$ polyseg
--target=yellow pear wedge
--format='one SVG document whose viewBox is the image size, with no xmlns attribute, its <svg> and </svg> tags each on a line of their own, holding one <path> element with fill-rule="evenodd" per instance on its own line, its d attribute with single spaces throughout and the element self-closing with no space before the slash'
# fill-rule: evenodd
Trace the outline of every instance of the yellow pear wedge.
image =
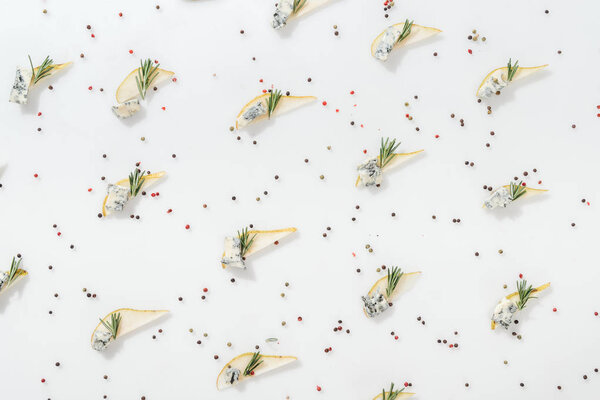
<svg viewBox="0 0 600 400">
<path fill-rule="evenodd" d="M 141 327 L 150 323 L 168 313 L 168 310 L 139 310 L 128 308 L 123 308 L 112 311 L 101 320 L 110 324 L 112 314 L 120 314 L 121 320 L 116 338 L 117 339 Z M 95 332 L 97 331 L 108 331 L 100 321 L 92 333 L 91 340 L 93 345 Z"/>
<path fill-rule="evenodd" d="M 297 360 L 297 357 L 291 356 L 261 355 L 260 360 L 263 362 L 253 371 L 254 373 L 250 375 L 244 375 L 245 370 L 255 353 L 248 352 L 237 356 L 227 363 L 219 373 L 216 384 L 218 390 L 220 390 L 237 384 L 242 381 L 256 377 L 270 371 L 284 366 Z M 228 382 L 227 372 L 228 368 L 236 369 L 240 371 L 238 380 L 234 381 L 233 384 Z"/>
<path fill-rule="evenodd" d="M 162 171 L 160 172 L 144 175 L 144 181 L 142 185 L 142 189 L 146 189 L 152 186 L 162 177 L 167 173 Z M 106 203 L 108 199 L 108 195 L 107 194 L 103 200 L 102 211 L 103 216 L 106 216 L 110 214 L 110 211 L 106 209 Z M 128 177 L 119 181 L 114 185 L 117 185 L 126 188 L 130 187 Z"/>
<path fill-rule="evenodd" d="M 293 227 L 275 230 L 252 230 L 248 231 L 249 237 L 254 237 L 254 239 L 251 246 L 246 253 L 244 257 L 246 258 L 251 255 L 275 243 L 284 238 L 292 233 L 297 231 L 297 228 Z M 226 268 L 227 266 L 221 262 L 222 268 Z M 223 252 L 223 257 L 225 254 Z"/>
<path fill-rule="evenodd" d="M 57 73 L 63 69 L 71 65 L 73 63 L 71 62 L 66 62 L 68 63 L 58 64 L 53 64 L 53 67 L 46 76 L 36 83 L 38 83 L 38 84 L 49 77 Z M 35 73 L 37 73 L 40 67 L 39 66 L 34 68 Z M 33 84 L 33 79 L 32 81 L 32 86 Z"/>
<path fill-rule="evenodd" d="M 414 283 L 414 279 L 420 275 L 422 271 L 415 271 L 417 272 L 404 273 L 401 278 L 397 285 L 391 294 L 387 299 L 389 301 L 393 300 L 397 295 Z M 386 293 L 387 286 L 387 276 L 384 276 L 377 281 L 371 288 L 368 293 L 368 295 L 372 295 L 379 289 L 381 293 Z"/>
<path fill-rule="evenodd" d="M 383 171 L 389 171 L 394 169 L 403 163 L 409 160 L 415 156 L 423 152 L 425 150 L 421 149 L 413 152 L 407 153 L 394 153 L 394 156 L 382 170 Z M 355 186 L 358 186 L 361 180 L 361 176 L 358 176 L 355 183 Z M 377 156 L 378 162 L 379 160 L 379 156 Z"/>
<path fill-rule="evenodd" d="M 138 97 L 139 93 L 136 80 L 136 76 L 138 76 L 138 72 L 141 68 L 137 68 L 132 71 L 129 74 L 118 87 L 116 93 L 116 99 L 119 104 L 124 102 Z M 158 68 L 157 71 L 158 73 L 156 77 L 152 82 L 152 86 L 157 86 L 163 82 L 170 80 L 173 76 L 174 72 Z"/>
<path fill-rule="evenodd" d="M 521 195 L 517 200 L 519 200 L 532 197 L 550 191 L 547 189 L 540 189 L 532 188 L 525 186 L 525 194 Z M 509 189 L 510 191 L 510 185 L 503 185 L 503 188 Z M 486 208 L 485 207 L 485 201 L 482 207 Z"/>
<path fill-rule="evenodd" d="M 545 64 L 540 66 L 528 67 L 519 67 L 513 77 L 509 84 L 515 81 L 522 79 L 531 75 L 545 68 L 550 64 Z M 497 68 L 488 73 L 479 86 L 475 95 L 479 98 L 482 94 L 482 89 L 486 83 L 492 75 L 502 74 L 501 75 L 505 81 L 507 78 L 508 67 L 500 67 L 502 68 Z"/>
<path fill-rule="evenodd" d="M 550 287 L 550 282 L 549 282 L 536 288 L 534 288 L 532 292 L 533 294 L 538 293 Z M 504 297 L 508 299 L 512 299 L 516 297 L 518 297 L 519 293 L 518 292 L 514 292 Z M 491 330 L 495 330 L 496 325 L 495 321 L 491 320 Z"/>
<path fill-rule="evenodd" d="M 272 118 L 290 111 L 305 105 L 317 99 L 313 96 L 288 96 L 282 95 L 277 105 L 271 115 Z M 246 104 L 239 113 L 236 118 L 236 129 L 240 129 L 247 125 L 269 118 L 267 113 L 258 116 L 250 120 L 244 119 L 244 114 L 251 108 L 255 106 L 260 102 L 266 111 L 267 107 L 268 109 L 267 102 L 270 96 L 269 92 L 256 97 Z"/>
<path fill-rule="evenodd" d="M 413 23 L 410 33 L 406 38 L 394 44 L 393 49 L 397 49 L 412 44 L 422 41 L 443 31 L 436 28 L 418 25 Z M 405 24 L 404 22 L 395 24 L 387 28 L 374 39 L 371 46 L 371 55 L 376 58 L 376 52 L 388 29 L 399 29 L 401 32 Z"/>
<path fill-rule="evenodd" d="M 0 289 L 0 295 L 5 292 L 9 290 L 9 288 L 16 284 L 18 282 L 26 276 L 28 275 L 27 271 L 26 271 L 22 269 L 17 269 L 15 276 L 15 277 L 9 285 L 3 285 Z"/>
</svg>

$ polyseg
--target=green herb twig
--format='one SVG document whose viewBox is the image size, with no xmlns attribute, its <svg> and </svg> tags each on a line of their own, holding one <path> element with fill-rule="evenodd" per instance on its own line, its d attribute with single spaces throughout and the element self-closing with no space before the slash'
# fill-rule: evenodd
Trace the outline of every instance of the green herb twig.
<svg viewBox="0 0 600 400">
<path fill-rule="evenodd" d="M 272 114 L 277 106 L 282 96 L 282 94 L 280 90 L 275 89 L 271 91 L 269 96 L 267 100 L 267 108 L 268 118 L 270 119 Z"/>
<path fill-rule="evenodd" d="M 396 44 L 400 42 L 405 39 L 408 35 L 410 35 L 413 24 L 414 21 L 410 21 L 410 23 L 408 19 L 406 19 L 401 33 L 397 40 L 396 39 Z"/>
<path fill-rule="evenodd" d="M 20 264 L 22 260 L 20 257 L 17 262 L 17 259 L 14 257 L 13 257 L 10 269 L 9 268 L 8 276 L 7 280 L 5 284 L 5 287 L 7 287 L 13 283 L 16 278 L 20 275 L 19 270 Z"/>
<path fill-rule="evenodd" d="M 32 78 L 33 84 L 35 84 L 42 79 L 50 75 L 50 71 L 56 67 L 53 65 L 53 61 L 48 55 L 38 68 L 37 73 L 34 67 L 30 56 L 28 56 L 30 63 L 32 71 Z"/>
<path fill-rule="evenodd" d="M 111 315 L 111 321 L 107 322 L 102 319 L 100 319 L 101 322 L 106 329 L 110 332 L 113 339 L 116 339 L 122 318 L 120 313 L 114 313 L 112 314 Z"/>
<path fill-rule="evenodd" d="M 255 352 L 246 367 L 243 374 L 245 376 L 254 375 L 254 371 L 259 365 L 263 363 L 262 357 L 260 353 L 261 352 Z"/>
<path fill-rule="evenodd" d="M 524 195 L 526 192 L 526 187 L 522 185 L 522 181 L 518 181 L 520 182 L 518 183 L 511 182 L 509 188 L 509 192 L 511 200 L 512 201 L 513 201 Z"/>
<path fill-rule="evenodd" d="M 140 171 L 137 167 L 134 171 L 129 174 L 130 193 L 131 197 L 135 197 L 140 191 L 145 180 L 145 172 Z"/>
<path fill-rule="evenodd" d="M 303 8 L 307 1 L 308 0 L 294 0 L 293 2 L 293 6 L 292 13 L 294 14 L 298 12 L 301 8 Z"/>
<path fill-rule="evenodd" d="M 138 73 L 136 77 L 136 82 L 139 93 L 142 99 L 145 99 L 145 97 L 147 90 L 158 75 L 159 73 L 158 68 L 160 64 L 154 65 L 152 59 L 147 59 L 144 61 L 140 60 L 140 68 L 138 69 Z"/>
<path fill-rule="evenodd" d="M 387 137 L 385 141 L 382 137 L 381 140 L 379 159 L 379 167 L 382 168 L 386 166 L 395 156 L 394 152 L 400 144 L 400 142 L 396 143 L 396 139 L 391 140 Z"/>
<path fill-rule="evenodd" d="M 527 280 L 517 281 L 517 288 L 519 299 L 517 302 L 517 306 L 519 310 L 524 309 L 528 300 L 536 297 L 532 295 L 535 291 L 532 285 L 527 286 Z"/>
<path fill-rule="evenodd" d="M 252 235 L 248 232 L 248 228 L 245 228 L 240 231 L 238 231 L 238 238 L 240 239 L 241 255 L 243 258 L 247 252 L 250 248 L 256 236 L 256 234 Z"/>
<path fill-rule="evenodd" d="M 507 66 L 508 71 L 507 74 L 507 79 L 509 82 L 513 80 L 514 75 L 515 75 L 519 67 L 518 64 L 518 59 L 514 64 L 514 66 L 511 62 L 511 59 L 509 59 Z"/>
<path fill-rule="evenodd" d="M 382 400 L 395 400 L 399 397 L 401 392 L 403 392 L 405 388 L 401 388 L 400 390 L 394 390 L 394 384 L 392 381 L 391 386 L 389 392 L 386 393 L 385 389 L 382 389 Z"/>
<path fill-rule="evenodd" d="M 390 297 L 397 286 L 400 280 L 403 275 L 403 273 L 399 267 L 391 267 L 387 272 L 387 278 L 386 299 Z"/>
</svg>

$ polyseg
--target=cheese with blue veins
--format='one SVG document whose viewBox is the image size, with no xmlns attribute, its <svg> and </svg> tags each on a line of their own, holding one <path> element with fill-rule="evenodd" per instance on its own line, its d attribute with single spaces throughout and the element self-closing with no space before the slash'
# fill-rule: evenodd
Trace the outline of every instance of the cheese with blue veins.
<svg viewBox="0 0 600 400">
<path fill-rule="evenodd" d="M 112 106 L 112 111 L 119 119 L 123 119 L 131 117 L 141 109 L 139 99 L 135 99 L 120 103 L 115 106 Z"/>
<path fill-rule="evenodd" d="M 28 100 L 28 92 L 31 84 L 33 73 L 30 68 L 22 67 L 18 67 L 16 71 L 15 81 L 14 81 L 9 97 L 9 102 L 21 104 L 26 104 Z"/>
</svg>

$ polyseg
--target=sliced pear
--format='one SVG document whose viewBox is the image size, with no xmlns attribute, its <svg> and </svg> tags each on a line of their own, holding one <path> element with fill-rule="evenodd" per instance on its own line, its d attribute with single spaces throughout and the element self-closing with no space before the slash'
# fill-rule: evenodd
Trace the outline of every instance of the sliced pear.
<svg viewBox="0 0 600 400">
<path fill-rule="evenodd" d="M 406 38 L 401 41 L 396 43 L 392 48 L 395 49 L 419 42 L 437 34 L 443 31 L 436 28 L 422 26 L 413 23 L 410 34 Z M 374 58 L 376 50 L 386 31 L 390 27 L 388 27 L 375 38 L 372 43 L 371 48 L 371 53 Z M 402 30 L 404 26 L 404 22 L 396 24 L 392 25 L 392 26 Z"/>
<path fill-rule="evenodd" d="M 411 397 L 417 393 L 404 392 L 402 392 L 398 394 L 396 398 L 398 399 L 401 398 L 406 398 Z M 378 395 L 373 398 L 373 400 L 378 400 L 383 398 L 383 393 L 379 393 Z M 390 392 L 385 392 L 386 394 L 386 400 L 388 397 Z"/>
<path fill-rule="evenodd" d="M 546 289 L 550 286 L 550 282 L 533 289 L 533 293 L 541 292 L 542 291 Z M 506 299 L 511 299 L 519 295 L 518 292 L 514 292 L 510 294 L 504 297 L 508 298 Z M 491 329 L 495 331 L 496 323 L 492 319 L 491 324 Z"/>
<path fill-rule="evenodd" d="M 287 96 L 283 95 L 280 99 L 275 109 L 271 115 L 273 117 L 283 114 L 307 104 L 317 99 L 315 96 Z M 242 116 L 248 109 L 260 101 L 266 109 L 267 107 L 267 100 L 271 93 L 266 93 L 256 97 L 246 104 L 239 113 L 236 118 L 236 129 L 240 129 L 247 125 L 261 120 L 268 119 L 268 115 L 264 114 L 257 117 L 250 121 L 246 121 Z"/>
<path fill-rule="evenodd" d="M 545 192 L 546 192 L 550 191 L 546 189 L 540 189 L 532 188 L 525 186 L 526 192 L 525 190 L 525 194 L 521 195 L 517 200 L 528 198 L 529 198 L 533 196 L 541 194 Z M 503 185 L 503 188 L 510 189 L 510 185 Z M 485 201 L 482 206 L 483 207 L 485 208 Z"/>
<path fill-rule="evenodd" d="M 37 84 L 38 84 L 44 80 L 57 73 L 61 70 L 71 65 L 73 63 L 71 62 L 66 62 L 68 63 L 58 64 L 53 64 L 53 67 L 46 76 L 36 83 Z M 34 68 L 35 73 L 37 73 L 40 67 L 39 66 Z M 33 82 L 33 78 L 32 81 L 32 86 L 34 86 Z"/>
<path fill-rule="evenodd" d="M 22 279 L 27 275 L 28 275 L 28 272 L 22 269 L 17 269 L 16 275 L 13 281 L 8 285 L 4 285 L 0 290 L 0 294 L 4 293 L 6 291 L 15 284 Z"/>
<path fill-rule="evenodd" d="M 390 297 L 387 297 L 387 300 L 391 300 L 397 296 L 400 292 L 413 282 L 413 279 L 423 272 L 417 270 L 416 272 L 404 273 L 395 288 Z M 368 293 L 369 296 L 375 293 L 378 288 L 381 293 L 385 293 L 387 288 L 387 275 L 378 280 L 371 288 Z"/>
<path fill-rule="evenodd" d="M 547 67 L 550 64 L 539 65 L 541 66 L 529 67 L 518 67 L 518 68 L 513 78 L 509 83 L 511 83 L 515 81 L 526 77 L 534 73 Z M 482 88 L 492 75 L 500 71 L 501 71 L 503 78 L 506 80 L 508 69 L 507 67 L 501 67 L 494 70 L 487 74 L 477 89 L 476 96 L 479 97 Z"/>
<path fill-rule="evenodd" d="M 297 357 L 291 356 L 261 355 L 262 356 L 261 360 L 263 361 L 254 371 L 254 375 L 244 376 L 243 372 L 248 364 L 254 353 L 249 352 L 240 355 L 234 358 L 228 363 L 226 364 L 218 375 L 216 385 L 218 390 L 232 386 L 241 382 L 242 381 L 261 375 L 274 369 L 284 366 L 297 360 Z M 228 367 L 236 368 L 241 371 L 238 381 L 233 384 L 229 384 L 226 379 L 225 372 Z"/>
<path fill-rule="evenodd" d="M 122 308 L 113 311 L 104 317 L 102 320 L 108 323 L 110 323 L 112 315 L 118 313 L 121 315 L 121 320 L 117 334 L 117 339 L 143 326 L 148 324 L 161 317 L 170 311 L 166 310 L 139 310 L 128 308 Z M 106 328 L 100 321 L 92 333 L 91 338 L 91 343 L 93 344 L 96 331 L 107 331 Z"/>
<path fill-rule="evenodd" d="M 142 189 L 146 189 L 150 187 L 158 181 L 162 177 L 167 173 L 162 171 L 160 172 L 144 175 L 144 181 L 142 185 Z M 129 189 L 129 179 L 125 178 L 117 182 L 115 185 L 121 186 Z M 107 194 L 103 200 L 102 211 L 103 216 L 109 215 L 110 213 L 105 207 L 108 198 Z"/>
<path fill-rule="evenodd" d="M 118 87 L 116 93 L 116 99 L 118 103 L 122 103 L 129 100 L 133 99 L 139 96 L 139 93 L 136 80 L 136 77 L 140 68 L 137 68 L 132 71 L 129 74 Z M 163 82 L 167 81 L 172 78 L 175 73 L 171 71 L 163 70 L 165 69 L 158 68 L 157 71 L 158 73 L 156 77 L 152 82 L 152 86 L 157 86 Z"/>
<path fill-rule="evenodd" d="M 420 153 L 424 151 L 423 149 L 408 153 L 393 153 L 396 155 L 392 159 L 382 170 L 382 172 L 391 170 Z M 355 182 L 355 186 L 358 186 L 361 180 L 360 174 Z M 380 156 L 377 156 L 378 161 Z"/>
<path fill-rule="evenodd" d="M 251 238 L 254 234 L 255 235 L 251 246 L 246 253 L 244 257 L 246 258 L 251 255 L 257 252 L 282 239 L 297 230 L 294 226 L 289 228 L 280 229 L 276 230 L 255 230 L 247 231 Z M 227 268 L 225 264 L 221 263 L 223 269 Z M 223 257 L 225 254 L 223 252 Z"/>
</svg>

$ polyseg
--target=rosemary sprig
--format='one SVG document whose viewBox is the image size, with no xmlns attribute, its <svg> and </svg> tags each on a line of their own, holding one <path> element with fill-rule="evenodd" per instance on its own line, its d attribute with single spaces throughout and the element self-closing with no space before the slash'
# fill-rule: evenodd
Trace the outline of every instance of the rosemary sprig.
<svg viewBox="0 0 600 400">
<path fill-rule="evenodd" d="M 536 291 L 531 284 L 527 288 L 527 280 L 517 281 L 517 289 L 519 297 L 517 304 L 518 309 L 520 310 L 524 309 L 528 300 L 536 297 L 531 295 Z"/>
<path fill-rule="evenodd" d="M 519 67 L 518 64 L 518 60 L 516 61 L 514 65 L 512 65 L 511 60 L 510 58 L 507 65 L 508 72 L 507 73 L 507 79 L 509 82 L 512 81 L 513 78 Z"/>
<path fill-rule="evenodd" d="M 522 185 L 522 181 L 518 181 L 520 182 L 518 183 L 511 182 L 510 185 L 509 192 L 511 200 L 512 201 L 516 200 L 517 199 L 526 193 L 526 187 Z"/>
<path fill-rule="evenodd" d="M 121 320 L 122 318 L 120 313 L 114 313 L 112 314 L 111 315 L 111 321 L 109 322 L 103 321 L 105 320 L 100 319 L 101 322 L 108 330 L 110 332 L 113 339 L 116 339 L 117 334 L 120 326 Z"/>
<path fill-rule="evenodd" d="M 256 234 L 255 234 L 251 236 L 249 232 L 248 233 L 248 228 L 245 228 L 240 231 L 238 231 L 238 237 L 240 240 L 241 252 L 241 256 L 244 257 L 246 253 L 250 248 L 256 236 Z"/>
<path fill-rule="evenodd" d="M 138 70 L 138 74 L 136 77 L 136 82 L 138 90 L 142 99 L 145 99 L 145 97 L 147 90 L 150 86 L 159 73 L 158 68 L 160 64 L 158 62 L 155 66 L 150 58 L 144 61 L 140 60 L 140 67 Z"/>
<path fill-rule="evenodd" d="M 294 0 L 293 5 L 292 13 L 294 14 L 298 12 L 301 8 L 303 8 L 307 1 L 308 0 Z"/>
<path fill-rule="evenodd" d="M 387 272 L 387 279 L 386 298 L 389 298 L 392 294 L 396 287 L 399 281 L 403 275 L 403 273 L 399 267 L 391 267 Z"/>
<path fill-rule="evenodd" d="M 5 284 L 6 286 L 4 287 L 7 287 L 13 283 L 13 282 L 20 274 L 18 273 L 20 265 L 20 264 L 22 260 L 20 257 L 17 262 L 16 257 L 13 257 L 10 269 L 9 268 L 8 276 L 7 280 Z"/>
<path fill-rule="evenodd" d="M 414 21 L 410 21 L 410 23 L 408 19 L 406 19 L 401 33 L 400 35 L 396 41 L 396 43 L 398 43 L 405 39 L 411 32 L 411 31 L 413 24 Z"/>
<path fill-rule="evenodd" d="M 276 89 L 272 90 L 267 101 L 267 108 L 268 118 L 270 119 L 271 115 L 274 111 L 278 104 L 282 96 L 282 94 L 280 90 Z"/>
<path fill-rule="evenodd" d="M 381 137 L 381 142 L 379 158 L 379 167 L 382 168 L 386 166 L 395 156 L 394 152 L 400 144 L 400 142 L 396 143 L 396 139 L 391 140 L 387 137 L 385 141 Z"/>
<path fill-rule="evenodd" d="M 136 197 L 139 192 L 145 180 L 145 172 L 140 171 L 137 167 L 134 171 L 129 174 L 130 193 L 131 197 Z"/>
<path fill-rule="evenodd" d="M 396 400 L 400 394 L 400 393 L 404 391 L 405 388 L 400 388 L 402 389 L 394 391 L 394 384 L 392 381 L 391 386 L 389 391 L 387 395 L 384 388 L 383 390 L 382 388 L 382 400 Z"/>
<path fill-rule="evenodd" d="M 245 376 L 253 375 L 255 370 L 259 365 L 263 363 L 263 360 L 261 360 L 262 356 L 261 356 L 260 352 L 255 352 L 246 367 L 243 374 Z"/>
<path fill-rule="evenodd" d="M 36 72 L 34 67 L 30 56 L 28 56 L 30 63 L 32 71 L 32 76 L 33 84 L 35 84 L 42 79 L 48 76 L 53 68 L 54 70 L 53 60 L 47 56 L 40 66 Z"/>
</svg>

